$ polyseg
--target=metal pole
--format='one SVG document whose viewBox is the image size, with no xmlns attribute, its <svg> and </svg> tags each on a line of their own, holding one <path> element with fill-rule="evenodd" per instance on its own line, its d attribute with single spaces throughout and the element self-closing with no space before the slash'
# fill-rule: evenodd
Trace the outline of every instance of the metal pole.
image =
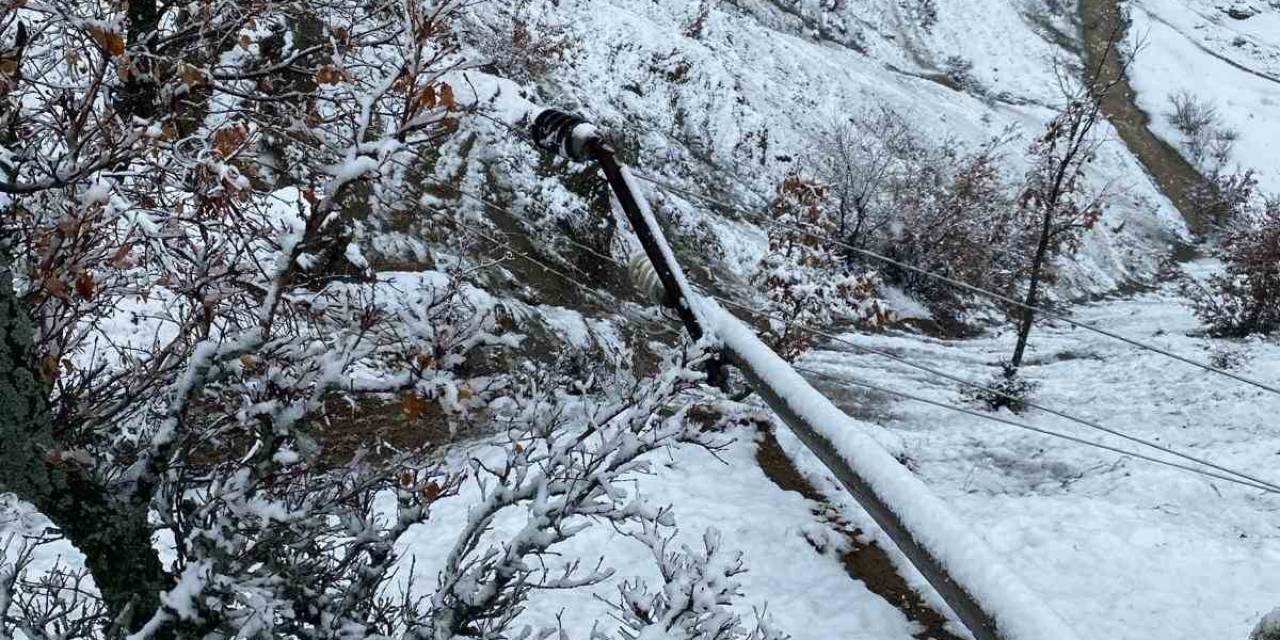
<svg viewBox="0 0 1280 640">
<path fill-rule="evenodd" d="M 877 491 L 803 415 L 803 408 L 794 406 L 768 383 L 768 376 L 745 354 L 734 352 L 731 344 L 727 354 L 768 405 L 851 494 L 925 578 L 977 640 L 1012 640 L 997 624 L 998 612 L 992 604 L 985 604 L 953 577 L 937 553 L 925 545 L 889 504 L 888 498 Z M 664 249 L 667 245 L 661 231 L 633 192 L 624 170 L 616 161 L 613 151 L 590 124 L 576 116 L 547 109 L 538 115 L 533 126 L 534 138 L 540 146 L 576 161 L 594 160 L 599 164 L 664 287 L 669 304 L 675 309 L 692 337 L 701 338 L 705 331 L 690 299 L 680 267 Z"/>
<path fill-rule="evenodd" d="M 615 151 L 596 132 L 594 127 L 578 116 L 548 109 L 538 115 L 533 126 L 533 137 L 540 146 L 575 161 L 593 160 L 599 165 L 649 260 L 665 292 L 665 303 L 676 311 L 681 321 L 694 340 L 701 339 L 704 333 L 693 310 L 684 295 L 679 267 L 666 257 L 663 247 L 667 245 L 661 230 L 651 216 L 646 215 L 615 157 Z"/>
<path fill-rule="evenodd" d="M 977 640 L 1004 640 L 991 614 L 961 585 L 954 580 L 939 559 L 917 540 L 915 536 L 894 511 L 844 459 L 827 439 L 818 433 L 787 401 L 762 380 L 761 374 L 752 367 L 748 359 L 730 351 L 728 360 L 739 369 L 770 408 L 823 464 L 894 543 L 912 565 L 918 570 Z"/>
</svg>

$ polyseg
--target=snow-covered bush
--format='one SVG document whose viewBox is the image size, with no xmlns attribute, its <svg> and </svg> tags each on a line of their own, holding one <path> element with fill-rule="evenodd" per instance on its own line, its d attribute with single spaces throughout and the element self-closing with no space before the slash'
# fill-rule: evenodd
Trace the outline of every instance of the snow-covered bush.
<svg viewBox="0 0 1280 640">
<path fill-rule="evenodd" d="M 1256 203 L 1258 182 L 1254 170 L 1232 171 L 1222 166 L 1217 166 L 1204 175 L 1202 180 L 1191 186 L 1187 194 L 1191 206 L 1200 220 L 1221 230 L 1230 228 L 1248 217 L 1248 212 Z"/>
<path fill-rule="evenodd" d="M 771 211 L 777 224 L 769 232 L 769 252 L 757 267 L 752 281 L 765 291 L 775 317 L 770 319 L 767 336 L 776 352 L 790 360 L 804 352 L 812 343 L 814 335 L 797 325 L 825 326 L 838 319 L 856 321 L 873 327 L 885 325 L 891 318 L 891 310 L 878 297 L 878 278 L 874 271 L 853 272 L 840 255 L 840 249 L 823 238 L 834 234 L 837 228 L 829 209 L 829 186 L 793 173 L 780 184 Z"/>
<path fill-rule="evenodd" d="M 1181 91 L 1169 97 L 1171 109 L 1166 115 L 1182 136 L 1182 146 L 1193 163 L 1203 175 L 1203 179 L 1189 189 L 1187 195 L 1196 215 L 1203 221 L 1219 228 L 1229 227 L 1242 217 L 1253 204 L 1258 182 L 1253 170 L 1232 170 L 1230 161 L 1233 149 L 1239 136 L 1239 132 L 1227 126 L 1216 108 L 1209 102 L 1185 91 Z"/>
<path fill-rule="evenodd" d="M 527 83 L 542 80 L 558 65 L 567 62 L 573 51 L 573 41 L 563 26 L 547 19 L 556 15 L 553 6 L 546 6 L 545 0 L 520 0 L 502 9 L 497 15 L 498 20 L 474 25 L 474 29 L 483 33 L 477 44 L 480 52 L 498 75 L 522 83 Z"/>
<path fill-rule="evenodd" d="M 702 536 L 703 548 L 699 551 L 686 546 L 676 551 L 670 550 L 672 538 L 663 536 L 655 526 L 628 533 L 649 548 L 658 564 L 663 581 L 662 589 L 650 592 L 645 584 L 639 581 L 626 582 L 619 587 L 619 598 L 614 604 L 617 618 L 623 623 L 618 635 L 623 640 L 638 640 L 671 634 L 691 640 L 785 640 L 789 637 L 761 618 L 754 628 L 744 628 L 740 616 L 730 607 L 740 592 L 735 577 L 745 571 L 740 554 L 723 551 L 720 533 L 711 529 Z"/>
<path fill-rule="evenodd" d="M 533 590 L 589 586 L 609 573 L 558 562 L 556 546 L 593 523 L 670 532 L 671 512 L 645 502 L 624 484 L 656 449 L 686 443 L 714 448 L 718 442 L 683 419 L 682 398 L 701 381 L 692 355 L 633 388 L 608 390 L 543 375 L 537 364 L 516 359 L 521 338 L 513 308 L 477 286 L 478 273 L 512 259 L 452 256 L 444 271 L 381 272 L 363 251 L 384 217 L 416 215 L 423 205 L 411 174 L 440 150 L 462 114 L 446 75 L 462 63 L 451 25 L 461 3 L 445 0 L 165 3 L 137 0 L 126 3 L 23 3 L 0 16 L 5 59 L 0 68 L 0 208 L 0 489 L 33 505 L 84 560 L 55 570 L 31 566 L 33 540 L 0 541 L 0 637 L 173 638 L 505 637 Z M 325 454 L 326 428 L 363 401 L 399 402 L 407 419 L 446 435 L 476 424 L 507 436 L 498 449 L 505 460 L 458 468 L 413 455 Z M 434 591 L 401 582 L 403 537 L 442 501 L 479 484 L 482 494 L 441 572 Z M 515 514 L 527 525 L 508 536 L 493 536 L 493 519 Z M 485 366 L 500 355 L 512 366 Z"/>
<path fill-rule="evenodd" d="M 963 396 L 966 402 L 976 404 L 990 411 L 1006 409 L 1018 415 L 1025 411 L 1030 397 L 1039 387 L 1038 383 L 1024 378 L 1017 369 L 1012 368 L 1008 363 L 1003 363 L 1000 371 L 986 382 L 983 389 L 971 388 L 965 390 Z"/>
<path fill-rule="evenodd" d="M 1226 126 L 1216 108 L 1211 103 L 1184 90 L 1169 96 L 1170 110 L 1166 116 L 1183 137 L 1183 145 L 1194 163 L 1203 170 L 1227 164 L 1232 149 L 1239 136 L 1238 132 Z"/>
<path fill-rule="evenodd" d="M 835 235 L 846 242 L 934 272 L 945 274 L 991 290 L 1007 290 L 1028 254 L 1026 228 L 1019 223 L 1010 188 L 1000 177 L 998 140 L 971 152 L 952 141 L 935 142 L 910 126 L 901 115 L 885 108 L 874 108 L 831 126 L 817 141 L 812 170 L 829 188 Z M 925 303 L 940 320 L 953 320 L 962 315 L 969 301 L 955 290 L 913 271 L 879 263 L 855 252 L 843 252 L 850 263 L 878 268 L 887 283 L 899 286 Z"/>
<path fill-rule="evenodd" d="M 1280 202 L 1272 201 L 1262 211 L 1253 213 L 1250 222 L 1231 231 L 1222 239 L 1218 253 L 1226 268 L 1225 273 L 1212 277 L 1205 284 L 1191 283 L 1186 290 L 1198 315 L 1214 336 L 1240 337 L 1253 334 L 1270 334 L 1280 331 Z"/>
</svg>

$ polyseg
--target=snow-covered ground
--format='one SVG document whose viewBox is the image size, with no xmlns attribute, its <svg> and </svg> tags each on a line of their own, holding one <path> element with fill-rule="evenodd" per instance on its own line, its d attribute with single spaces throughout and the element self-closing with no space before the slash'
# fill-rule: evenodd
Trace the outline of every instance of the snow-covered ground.
<svg viewBox="0 0 1280 640">
<path fill-rule="evenodd" d="M 1280 602 L 1280 498 L 937 408 L 860 391 L 824 377 L 813 381 L 853 415 L 876 421 L 875 436 L 901 458 L 1083 638 L 1126 640 L 1243 640 L 1262 617 Z M 717 457 L 696 449 L 658 458 L 654 475 L 640 477 L 636 489 L 659 502 L 674 505 L 683 541 L 694 545 L 707 527 L 721 530 L 726 548 L 742 550 L 749 571 L 743 578 L 744 606 L 765 607 L 775 623 L 798 639 L 853 638 L 907 640 L 917 630 L 901 612 L 846 574 L 835 551 L 819 552 L 811 542 L 840 537 L 803 496 L 779 489 L 758 467 L 753 432 L 741 429 L 734 444 Z M 1025 374 L 1040 383 L 1038 402 L 1280 483 L 1280 397 L 1059 323 L 1036 331 Z M 1265 342 L 1227 343 L 1195 336 L 1197 323 L 1172 285 L 1130 298 L 1103 301 L 1076 309 L 1076 318 L 1199 360 L 1227 348 L 1240 354 L 1239 373 L 1266 381 L 1280 380 L 1280 346 Z M 1012 335 L 1000 334 L 964 341 L 936 341 L 912 335 L 848 335 L 844 338 L 977 381 L 987 380 L 1012 347 Z M 950 403 L 960 403 L 958 386 L 875 356 L 854 354 L 839 344 L 829 344 L 804 358 L 801 365 L 837 379 L 852 378 Z M 620 579 L 655 576 L 648 549 L 602 525 L 579 538 L 563 552 L 591 561 L 604 555 Z M 408 547 L 423 588 L 429 590 L 452 531 L 459 525 L 473 488 L 440 504 L 430 526 L 417 529 Z M 581 629 L 608 616 L 608 605 L 584 592 L 562 592 L 536 597 L 525 621 L 547 623 L 561 615 L 567 629 Z M 784 428 L 778 430 L 781 443 L 849 521 L 870 532 L 876 529 Z M 1032 424 L 1127 447 L 1132 445 L 1035 412 L 1021 418 Z M 39 528 L 40 520 L 9 503 L 0 506 L 0 529 Z M 74 550 L 53 545 L 36 568 L 47 567 L 60 552 L 75 561 Z M 610 584 L 592 590 L 605 599 L 614 597 Z M 1192 264 L 1191 271 L 1199 274 L 1212 265 Z"/>
<path fill-rule="evenodd" d="M 908 640 L 917 629 L 902 612 L 847 576 L 836 555 L 817 552 L 809 539 L 834 541 L 839 535 L 822 524 L 811 511 L 815 505 L 798 494 L 784 491 L 767 478 L 755 460 L 756 445 L 752 430 L 734 431 L 735 444 L 714 456 L 703 450 L 683 450 L 657 457 L 653 475 L 639 477 L 634 490 L 659 504 L 673 505 L 680 532 L 678 542 L 698 548 L 703 532 L 712 528 L 723 534 L 725 549 L 742 551 L 748 572 L 741 576 L 744 618 L 753 620 L 753 608 L 768 614 L 776 625 L 799 640 L 836 637 L 872 640 Z M 587 567 L 601 558 L 617 573 L 611 581 L 589 590 L 538 593 L 521 622 L 542 626 L 561 624 L 577 638 L 599 621 L 602 629 L 611 629 L 609 601 L 616 601 L 618 582 L 639 578 L 657 585 L 657 568 L 647 547 L 601 523 L 559 550 L 568 558 L 579 557 Z M 416 528 L 408 541 L 409 557 L 416 561 L 419 575 L 426 577 L 417 587 L 429 594 L 436 571 L 443 563 L 455 530 L 465 521 L 466 507 L 474 498 L 475 487 L 468 487 L 461 496 L 440 503 L 430 526 Z M 523 522 L 498 523 L 498 528 L 517 526 Z"/>
<path fill-rule="evenodd" d="M 805 153 L 809 138 L 842 114 L 883 103 L 905 114 L 921 129 L 975 143 L 1012 129 L 1010 171 L 1017 176 L 1020 150 L 1050 116 L 1056 94 L 1054 59 L 1071 58 L 1059 40 L 1073 29 L 1070 4 L 1029 0 L 938 0 L 936 23 L 923 29 L 898 0 L 846 3 L 746 0 L 721 5 L 694 34 L 701 1 L 560 0 L 553 17 L 574 40 L 569 65 L 540 80 L 536 100 L 572 108 L 625 133 L 640 168 L 701 191 L 718 190 L 743 206 L 759 201 Z M 882 426 L 873 432 L 969 524 L 1083 639 L 1242 640 L 1264 614 L 1280 604 L 1280 498 L 985 421 L 814 379 L 853 415 Z M 819 551 L 811 541 L 839 537 L 805 497 L 779 489 L 757 465 L 755 434 L 743 428 L 719 459 L 697 450 L 677 451 L 636 483 L 639 491 L 675 507 L 682 539 L 692 544 L 710 526 L 722 531 L 726 547 L 742 549 L 749 572 L 742 579 L 746 606 L 759 606 L 796 639 L 908 640 L 917 631 L 901 612 L 846 573 L 835 551 Z M 1280 398 L 1065 325 L 1036 331 L 1026 374 L 1042 384 L 1037 399 L 1044 403 L 1280 483 Z M 1163 117 L 1169 94 L 1182 87 L 1209 96 L 1241 134 L 1237 160 L 1262 171 L 1265 186 L 1280 191 L 1280 175 L 1269 152 L 1280 135 L 1280 85 L 1273 80 L 1280 70 L 1280 11 L 1271 9 L 1237 22 L 1206 0 L 1133 0 L 1135 29 L 1148 35 L 1134 70 L 1140 104 L 1154 116 L 1157 133 L 1176 140 Z M 1170 239 L 1185 234 L 1181 221 L 1132 156 L 1116 141 L 1099 157 L 1099 175 L 1119 186 L 1119 198 L 1063 279 L 1078 291 L 1105 291 L 1135 275 L 1150 275 Z M 1280 346 L 1266 342 L 1230 343 L 1192 336 L 1197 323 L 1172 287 L 1077 308 L 1078 318 L 1198 359 L 1209 359 L 1217 349 L 1239 350 L 1242 374 L 1280 381 Z M 974 380 L 987 380 L 1013 346 L 1008 333 L 950 342 L 900 334 L 847 337 Z M 803 365 L 837 378 L 854 377 L 950 403 L 959 402 L 957 385 L 829 345 L 805 358 Z M 710 228 L 717 247 L 703 249 L 739 276 L 758 261 L 768 242 L 757 227 L 711 215 L 693 201 L 675 201 L 664 212 L 688 228 Z M 580 537 L 564 553 L 589 559 L 605 554 L 620 578 L 653 577 L 654 565 L 643 547 L 603 525 Z M 474 488 L 441 503 L 431 526 L 417 529 L 407 551 L 421 576 L 433 577 Z M 606 604 L 580 591 L 539 595 L 526 615 L 527 621 L 552 622 L 558 614 L 573 632 L 609 615 Z M 525 198 L 570 202 L 564 209 L 581 215 L 581 203 L 525 160 L 507 163 L 504 179 Z M 869 532 L 875 529 L 785 429 L 778 430 L 783 445 L 850 520 Z M 569 341 L 611 331 L 558 308 L 544 307 L 548 323 Z M 41 520 L 13 501 L 0 501 L 0 534 L 43 527 Z M 1024 419 L 1039 426 L 1102 439 L 1061 420 L 1032 414 Z M 447 145 L 439 172 L 451 174 L 468 160 Z M 75 563 L 75 551 L 52 544 L 34 568 L 46 568 L 61 553 Z M 958 91 L 938 79 L 966 67 L 971 85 Z M 515 151 L 492 141 L 493 148 L 475 155 L 496 163 Z M 814 6 L 843 5 L 836 19 L 817 20 Z M 490 2 L 477 11 L 498 12 L 503 4 Z M 610 584 L 594 590 L 611 599 Z"/>
<path fill-rule="evenodd" d="M 1169 97 L 1183 90 L 1214 105 L 1226 125 L 1240 132 L 1233 159 L 1244 168 L 1257 170 L 1263 191 L 1280 193 L 1280 168 L 1276 165 L 1275 141 L 1280 139 L 1280 7 L 1264 2 L 1212 2 L 1208 0 L 1132 0 L 1133 34 L 1142 42 L 1131 73 L 1138 105 L 1152 117 L 1152 130 L 1176 146 L 1182 141 L 1166 115 L 1170 110 Z M 1256 14 L 1244 19 L 1232 18 L 1227 12 L 1233 5 L 1251 6 Z"/>
<path fill-rule="evenodd" d="M 921 404 L 855 390 L 846 400 L 850 412 L 874 411 L 888 443 L 992 545 L 1084 638 L 1244 639 L 1259 620 L 1280 602 L 1280 497 Z M 1042 404 L 1280 483 L 1280 397 L 1062 323 L 1034 332 L 1027 376 L 1042 385 L 1035 399 Z M 1076 319 L 1207 362 L 1216 351 L 1232 350 L 1242 359 L 1237 373 L 1264 381 L 1280 380 L 1280 346 L 1265 342 L 1229 343 L 1194 336 L 1196 321 L 1172 285 L 1128 299 L 1108 300 L 1076 309 Z M 847 335 L 847 339 L 980 382 L 987 381 L 1011 350 L 1013 335 L 1000 334 L 963 342 L 932 341 L 915 336 Z M 959 386 L 875 356 L 852 353 L 836 345 L 808 356 L 802 365 L 836 377 L 849 377 L 952 404 L 961 404 Z M 1129 448 L 1134 445 L 1055 417 L 1031 413 L 1021 419 L 1036 426 Z M 842 385 L 819 379 L 819 387 L 838 395 Z"/>
</svg>

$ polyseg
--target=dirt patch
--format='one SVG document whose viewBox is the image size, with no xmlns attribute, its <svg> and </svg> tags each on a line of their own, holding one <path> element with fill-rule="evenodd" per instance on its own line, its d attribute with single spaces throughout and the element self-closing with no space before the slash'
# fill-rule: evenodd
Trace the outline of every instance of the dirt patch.
<svg viewBox="0 0 1280 640">
<path fill-rule="evenodd" d="M 447 420 L 437 403 L 422 401 L 407 403 L 399 399 L 363 398 L 353 405 L 345 400 L 336 398 L 326 401 L 323 415 L 317 417 L 313 435 L 322 446 L 321 463 L 327 465 L 343 465 L 354 457 L 357 451 L 363 450 L 376 458 L 389 458 L 401 453 L 423 454 L 454 441 L 455 435 L 450 431 Z"/>
<path fill-rule="evenodd" d="M 1117 82 L 1102 98 L 1102 110 L 1118 132 L 1119 136 L 1182 215 L 1193 234 L 1200 235 L 1206 231 L 1205 221 L 1200 219 L 1189 197 L 1192 188 L 1204 180 L 1202 174 L 1168 143 L 1154 135 L 1149 128 L 1151 119 L 1135 102 L 1136 93 L 1126 76 L 1124 63 L 1111 48 L 1113 34 L 1124 34 L 1128 28 L 1115 0 L 1081 0 L 1080 11 L 1086 68 L 1100 80 L 1093 86 L 1107 86 L 1113 79 Z M 1192 254 L 1181 250 L 1177 255 L 1184 258 Z"/>
<path fill-rule="evenodd" d="M 913 636 L 918 640 L 962 640 L 945 628 L 946 618 L 926 604 L 920 594 L 913 590 L 899 574 L 888 554 L 874 541 L 866 542 L 863 533 L 841 519 L 835 509 L 825 498 L 801 473 L 783 451 L 772 431 L 762 428 L 756 460 L 767 477 L 783 490 L 797 492 L 814 503 L 813 514 L 846 539 L 845 550 L 840 552 L 841 563 L 850 577 L 864 583 L 868 589 L 899 609 L 912 621 L 924 628 Z"/>
</svg>

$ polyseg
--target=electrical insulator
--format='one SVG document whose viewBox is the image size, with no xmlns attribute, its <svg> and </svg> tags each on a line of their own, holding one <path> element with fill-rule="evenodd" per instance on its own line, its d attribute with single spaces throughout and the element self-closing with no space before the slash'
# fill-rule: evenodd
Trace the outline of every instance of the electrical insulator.
<svg viewBox="0 0 1280 640">
<path fill-rule="evenodd" d="M 590 143 L 598 143 L 601 138 L 597 128 L 579 116 L 553 109 L 544 109 L 535 118 L 531 132 L 535 143 L 540 147 L 576 162 L 584 162 L 591 159 Z"/>
</svg>

